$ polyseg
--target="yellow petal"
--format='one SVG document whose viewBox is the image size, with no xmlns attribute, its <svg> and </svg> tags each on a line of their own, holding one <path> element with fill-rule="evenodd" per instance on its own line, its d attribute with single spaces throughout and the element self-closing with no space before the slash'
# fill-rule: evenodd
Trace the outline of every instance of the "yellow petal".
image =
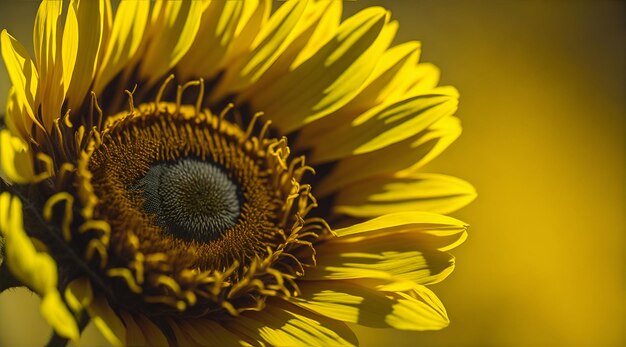
<svg viewBox="0 0 626 347">
<path fill-rule="evenodd" d="M 288 44 L 293 38 L 293 30 L 299 22 L 309 2 L 308 0 L 301 1 L 287 1 L 271 16 L 269 21 L 261 30 L 261 31 L 252 43 L 253 50 L 244 62 L 242 67 L 241 76 L 251 81 L 256 81 L 286 48 Z"/>
<path fill-rule="evenodd" d="M 470 184 L 463 180 L 450 176 L 434 174 L 417 173 L 403 177 L 392 177 L 388 176 L 376 178 L 350 185 L 340 190 L 336 196 L 333 208 L 335 212 L 357 217 L 372 217 L 394 212 L 411 211 L 423 211 L 444 214 L 448 214 L 465 206 L 476 198 L 476 191 Z"/>
<path fill-rule="evenodd" d="M 363 90 L 345 105 L 331 115 L 322 118 L 304 127 L 298 139 L 298 146 L 308 147 L 316 142 L 317 137 L 333 130 L 339 125 L 346 124 L 352 121 L 359 115 L 383 103 L 390 105 L 394 102 L 400 100 L 405 93 L 408 86 L 412 81 L 412 77 L 407 76 L 407 71 L 411 70 L 417 61 L 420 53 L 420 42 L 408 42 L 389 49 L 384 53 L 375 69 L 366 82 Z"/>
<path fill-rule="evenodd" d="M 98 95 L 104 88 L 125 66 L 136 54 L 143 37 L 148 17 L 150 6 L 150 1 L 121 1 L 117 9 L 108 44 L 100 66 L 94 88 L 95 91 Z"/>
<path fill-rule="evenodd" d="M 104 33 L 105 11 L 104 1 L 95 1 L 78 0 L 70 2 L 63 39 L 64 52 L 68 50 L 69 63 L 71 62 L 74 48 L 76 52 L 75 64 L 66 67 L 72 69 L 71 78 L 66 97 L 69 101 L 70 108 L 75 111 L 79 110 L 84 98 L 87 94 L 95 76 L 97 65 L 97 61 L 103 38 Z M 64 40 L 68 39 L 67 48 Z M 75 24 L 73 17 L 77 18 Z M 64 70 L 66 65 L 64 60 Z M 65 60 L 65 54 L 62 58 Z"/>
<path fill-rule="evenodd" d="M 41 123 L 35 118 L 34 106 L 39 77 L 35 66 L 24 47 L 4 29 L 0 35 L 2 55 L 9 77 L 14 88 L 15 96 L 17 103 L 17 109 L 25 111 L 24 117 L 28 117 L 40 127 L 42 127 Z"/>
<path fill-rule="evenodd" d="M 91 320 L 108 342 L 115 346 L 123 346 L 126 339 L 126 329 L 120 318 L 109 305 L 105 297 L 100 295 L 96 297 L 87 308 Z"/>
<path fill-rule="evenodd" d="M 235 32 L 246 5 L 246 1 L 212 1 L 202 15 L 199 32 L 185 56 L 181 59 L 177 66 L 177 74 L 181 80 L 185 81 L 193 78 L 203 77 L 209 79 L 216 74 L 219 70 L 223 68 L 224 59 L 228 50 L 234 39 Z"/>
<path fill-rule="evenodd" d="M 360 92 L 357 96 L 338 111 L 348 113 L 359 114 L 376 105 L 391 100 L 398 100 L 400 94 L 405 93 L 408 87 L 413 80 L 414 76 L 407 76 L 407 71 L 416 64 L 419 58 L 421 50 L 421 43 L 413 41 L 401 44 L 386 51 L 381 58 L 379 63 L 370 77 L 367 82 L 367 87 Z M 416 93 L 412 95 L 420 95 Z"/>
<path fill-rule="evenodd" d="M 398 172 L 403 175 L 411 174 L 437 156 L 455 140 L 461 134 L 461 126 L 457 117 L 445 117 L 431 126 L 423 132 L 403 141 L 391 145 L 379 150 L 342 159 L 315 189 L 316 197 L 323 197 L 352 183 L 368 178 Z"/>
<path fill-rule="evenodd" d="M 33 122 L 30 118 L 25 116 L 26 112 L 21 107 L 17 98 L 15 87 L 11 86 L 8 93 L 6 109 L 6 113 L 4 119 L 6 126 L 11 132 L 13 134 L 19 136 L 23 141 L 28 141 Z"/>
<path fill-rule="evenodd" d="M 60 35 L 59 30 L 60 23 L 59 18 L 62 12 L 62 2 L 57 1 L 43 0 L 40 5 L 35 19 L 35 23 L 33 31 L 33 42 L 35 57 L 37 64 L 37 69 L 40 75 L 42 82 L 46 79 L 45 76 L 52 72 L 55 63 L 58 57 L 58 48 L 61 46 L 57 44 L 57 39 Z"/>
<path fill-rule="evenodd" d="M 248 0 L 243 2 L 244 7 L 243 8 L 241 17 L 235 31 L 235 38 L 226 55 L 224 58 L 224 63 L 229 63 L 235 59 L 239 58 L 251 49 L 252 43 L 269 19 L 271 10 L 271 0 Z"/>
<path fill-rule="evenodd" d="M 312 155 L 306 157 L 313 163 L 319 163 L 354 155 L 362 154 L 378 150 L 414 136 L 427 128 L 441 118 L 450 116 L 456 112 L 458 105 L 458 96 L 455 89 L 438 92 L 434 91 L 425 95 L 420 95 L 399 101 L 391 105 L 382 105 L 365 113 L 350 124 L 346 124 L 319 136 L 316 140 Z"/>
<path fill-rule="evenodd" d="M 280 79 L 270 88 L 264 89 L 249 98 L 254 110 L 262 110 L 269 115 L 276 126 L 284 133 L 290 132 L 304 125 L 329 114 L 345 104 L 358 93 L 395 35 L 397 24 L 388 22 L 389 15 L 383 8 L 373 7 L 362 11 L 342 23 L 335 36 L 309 59 L 294 70 Z"/>
<path fill-rule="evenodd" d="M 105 55 L 109 49 L 109 44 L 111 44 L 111 34 L 113 23 L 113 16 L 112 9 L 111 0 L 98 0 L 103 2 L 103 29 L 101 42 L 96 62 L 96 75 L 98 71 L 98 67 L 102 66 L 103 61 Z"/>
<path fill-rule="evenodd" d="M 148 85 L 152 85 L 179 62 L 181 58 L 185 55 L 192 44 L 198 31 L 202 14 L 206 6 L 206 2 L 198 1 L 158 1 L 153 12 L 153 22 L 147 39 L 151 40 L 143 56 L 140 68 L 140 77 L 147 80 Z"/>
<path fill-rule="evenodd" d="M 262 74 L 257 82 L 252 86 L 243 91 L 240 97 L 244 99 L 256 93 L 261 89 L 271 87 L 277 79 L 289 73 L 311 57 L 315 53 L 328 41 L 333 37 L 340 22 L 341 16 L 341 1 L 317 1 L 311 3 L 306 8 L 285 42 L 287 43 L 284 52 L 278 56 L 275 62 Z"/>
<path fill-rule="evenodd" d="M 411 95 L 424 93 L 436 87 L 440 80 L 441 73 L 439 68 L 432 64 L 428 63 L 419 63 L 407 72 L 408 78 L 411 82 L 407 89 L 406 94 Z"/>
<path fill-rule="evenodd" d="M 352 346 L 358 344 L 355 335 L 346 325 L 301 309 L 287 303 L 282 303 L 279 299 L 270 301 L 262 311 L 246 313 L 234 320 L 224 322 L 228 328 L 246 336 L 252 341 L 258 341 L 269 346 Z"/>
<path fill-rule="evenodd" d="M 416 286 L 416 282 L 409 280 L 397 280 L 389 282 L 383 282 L 377 279 L 356 279 L 350 281 L 367 288 L 374 288 L 378 291 L 385 292 L 395 292 L 393 293 L 402 292 L 406 292 L 411 290 Z"/>
<path fill-rule="evenodd" d="M 433 330 L 440 329 L 448 325 L 449 321 L 441 303 L 429 296 L 427 301 L 418 299 L 406 294 L 393 294 L 389 295 L 351 283 L 343 281 L 306 281 L 300 287 L 303 296 L 288 299 L 293 303 L 312 311 L 331 318 L 345 322 L 353 323 L 376 328 L 393 328 L 403 330 Z"/>
<path fill-rule="evenodd" d="M 73 76 L 78 52 L 79 40 L 79 25 L 75 3 L 71 2 L 67 9 L 67 13 L 64 25 L 62 41 L 62 47 L 61 54 L 62 52 L 63 95 L 67 95 L 68 90 Z"/>
<path fill-rule="evenodd" d="M 390 293 L 389 297 L 396 299 L 401 304 L 396 309 L 393 316 L 389 318 L 389 323 L 398 329 L 405 330 L 438 330 L 446 327 L 449 323 L 446 311 L 442 303 L 433 292 L 426 287 L 422 286 L 416 286 L 413 290 L 407 293 Z"/>
<path fill-rule="evenodd" d="M 43 298 L 40 309 L 43 316 L 60 336 L 72 339 L 76 339 L 80 334 L 75 320 L 61 299 L 57 289 L 57 269 L 55 261 L 49 254 L 37 251 L 25 231 L 23 226 L 22 203 L 18 197 L 12 197 L 9 193 L 5 192 L 0 195 L 0 233 L 4 237 L 6 257 L 5 261 L 12 274 L 21 282 L 37 293 Z"/>
<path fill-rule="evenodd" d="M 450 254 L 433 249 L 433 235 L 425 235 L 418 232 L 405 232 L 403 233 L 388 233 L 380 237 L 360 238 L 348 244 L 344 242 L 332 242 L 339 239 L 329 240 L 316 246 L 316 266 L 305 271 L 304 280 L 321 280 L 376 279 L 385 280 L 380 283 L 409 281 L 419 284 L 428 284 L 438 282 L 444 279 L 454 269 L 454 259 Z"/>
<path fill-rule="evenodd" d="M 456 117 L 445 117 L 432 125 L 425 134 L 410 145 L 411 150 L 415 150 L 418 148 L 429 148 L 423 156 L 419 156 L 419 160 L 415 161 L 412 165 L 402 170 L 396 171 L 396 176 L 401 177 L 415 173 L 419 169 L 435 158 L 453 143 L 460 135 L 462 131 L 460 120 Z"/>
<path fill-rule="evenodd" d="M 50 323 L 59 336 L 65 337 L 74 340 L 78 338 L 80 334 L 74 317 L 67 308 L 62 300 L 58 291 L 54 290 L 49 292 L 43 296 L 41 303 L 40 310 L 41 314 L 48 323 Z"/>
<path fill-rule="evenodd" d="M 309 2 L 308 0 L 300 1 L 287 1 L 271 16 L 269 22 L 263 26 L 251 44 L 247 53 L 234 63 L 229 65 L 223 78 L 212 96 L 213 99 L 218 99 L 225 95 L 242 90 L 258 80 L 277 59 L 293 39 L 295 35 L 293 31 L 299 22 Z"/>
<path fill-rule="evenodd" d="M 36 109 L 41 104 L 41 115 L 46 129 L 52 129 L 53 119 L 60 116 L 61 108 L 64 99 L 63 76 L 63 72 L 61 60 L 61 21 L 59 20 L 62 13 L 62 8 L 63 2 L 47 0 L 40 4 L 35 21 L 33 33 L 33 41 L 35 49 L 35 56 L 40 80 L 38 86 L 36 101 Z"/>
<path fill-rule="evenodd" d="M 293 70 L 307 60 L 332 38 L 340 24 L 342 12 L 342 1 L 316 1 L 306 15 L 303 27 L 299 31 L 304 33 L 306 27 L 308 31 L 312 27 L 311 34 L 299 35 L 304 44 L 301 48 L 296 45 L 291 45 L 287 48 L 286 53 L 289 51 L 296 55 L 294 60 L 288 65 L 290 70 Z"/>
<path fill-rule="evenodd" d="M 463 222 L 448 216 L 425 212 L 399 212 L 385 215 L 360 223 L 347 227 L 333 230 L 339 238 L 333 242 L 342 242 L 343 238 L 348 236 L 357 237 L 371 237 L 395 233 L 399 233 L 408 232 L 436 236 L 440 237 L 457 236 L 466 232 L 468 225 Z M 351 238 L 344 239 L 350 242 L 355 240 Z M 450 249 L 449 245 L 446 245 L 445 250 Z"/>
<path fill-rule="evenodd" d="M 12 135 L 9 130 L 5 129 L 0 130 L 0 176 L 5 182 L 23 184 L 35 182 L 36 178 L 34 173 L 32 153 L 26 143 L 16 136 Z"/>
</svg>

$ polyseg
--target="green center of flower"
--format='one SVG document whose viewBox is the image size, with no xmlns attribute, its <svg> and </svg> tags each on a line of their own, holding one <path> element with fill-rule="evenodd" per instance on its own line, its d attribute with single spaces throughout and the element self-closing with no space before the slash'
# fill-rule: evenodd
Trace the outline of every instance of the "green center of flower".
<svg viewBox="0 0 626 347">
<path fill-rule="evenodd" d="M 240 196 L 237 185 L 231 180 L 221 168 L 209 162 L 192 159 L 180 159 L 172 163 L 159 163 L 151 167 L 147 173 L 140 181 L 143 191 L 144 202 L 143 207 L 144 211 L 156 216 L 156 223 L 174 236 L 182 239 L 206 242 L 220 238 L 226 231 L 235 225 L 240 214 Z"/>
</svg>

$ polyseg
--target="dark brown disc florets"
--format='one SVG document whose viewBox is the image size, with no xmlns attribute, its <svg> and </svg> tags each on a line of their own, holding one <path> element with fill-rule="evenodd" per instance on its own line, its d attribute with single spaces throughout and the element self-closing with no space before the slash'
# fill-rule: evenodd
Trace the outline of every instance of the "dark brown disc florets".
<svg viewBox="0 0 626 347">
<path fill-rule="evenodd" d="M 286 138 L 268 138 L 270 123 L 258 124 L 259 113 L 245 126 L 229 119 L 233 106 L 228 107 L 219 115 L 190 106 L 156 101 L 131 108 L 129 112 L 109 118 L 79 160 L 76 180 L 84 218 L 108 226 L 82 235 L 87 261 L 97 266 L 109 292 L 117 293 L 110 302 L 153 316 L 185 313 L 191 316 L 220 317 L 262 307 L 267 296 L 295 296 L 298 291 L 295 279 L 303 275 L 304 268 L 314 263 L 313 240 L 329 229 L 322 220 L 305 218 L 316 204 L 309 185 L 299 183 L 303 174 L 312 168 L 305 165 L 303 156 L 290 161 Z"/>
</svg>

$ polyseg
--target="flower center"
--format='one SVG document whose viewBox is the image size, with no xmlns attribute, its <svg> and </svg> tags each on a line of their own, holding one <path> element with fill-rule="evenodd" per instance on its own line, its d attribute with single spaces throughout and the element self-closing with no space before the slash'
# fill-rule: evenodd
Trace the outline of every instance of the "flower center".
<svg viewBox="0 0 626 347">
<path fill-rule="evenodd" d="M 142 246 L 146 252 L 167 253 L 177 267 L 198 267 L 205 270 L 223 270 L 235 262 L 244 263 L 265 253 L 268 246 L 275 247 L 277 231 L 284 226 L 278 216 L 283 213 L 292 218 L 290 210 L 284 210 L 284 199 L 292 188 L 291 181 L 281 179 L 283 171 L 273 154 L 260 144 L 248 142 L 239 126 L 224 119 L 218 120 L 214 115 L 195 112 L 184 107 L 172 114 L 166 109 L 156 112 L 152 109 L 128 116 L 102 133 L 102 146 L 96 149 L 89 161 L 89 168 L 93 175 L 91 182 L 99 195 L 95 215 L 106 219 L 115 232 L 111 240 L 127 239 L 130 232 L 144 242 Z M 278 144 L 280 140 L 266 139 L 266 145 Z"/>
<path fill-rule="evenodd" d="M 140 179 L 140 187 L 143 191 L 144 204 L 143 208 L 147 213 L 155 215 L 157 224 L 176 237 L 186 240 L 194 240 L 202 242 L 206 242 L 220 238 L 227 230 L 235 225 L 240 214 L 240 200 L 237 186 L 220 167 L 208 162 L 204 162 L 194 159 L 180 159 L 173 163 L 159 163 L 152 166 L 146 175 Z"/>
<path fill-rule="evenodd" d="M 270 122 L 257 123 L 259 114 L 253 116 L 246 124 L 227 108 L 219 116 L 190 106 L 163 102 L 142 104 L 128 112 L 109 117 L 102 131 L 96 134 L 79 162 L 77 185 L 81 188 L 84 211 L 92 211 L 93 218 L 108 224 L 104 233 L 85 233 L 78 241 L 85 246 L 86 260 L 98 264 L 117 300 L 125 308 L 155 315 L 163 315 L 183 311 L 192 316 L 210 313 L 236 315 L 242 311 L 261 308 L 267 296 L 296 295 L 297 287 L 294 280 L 303 275 L 305 267 L 314 265 L 313 241 L 328 228 L 319 218 L 307 218 L 307 213 L 317 205 L 309 185 L 301 183 L 302 176 L 312 168 L 305 165 L 303 156 L 291 160 L 286 138 L 268 138 Z"/>
</svg>

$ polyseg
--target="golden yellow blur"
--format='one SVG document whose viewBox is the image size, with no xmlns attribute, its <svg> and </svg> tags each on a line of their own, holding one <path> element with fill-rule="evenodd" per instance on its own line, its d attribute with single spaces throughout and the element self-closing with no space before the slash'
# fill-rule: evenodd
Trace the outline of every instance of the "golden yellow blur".
<svg viewBox="0 0 626 347">
<path fill-rule="evenodd" d="M 473 204 L 453 215 L 472 224 L 469 240 L 455 251 L 458 267 L 447 280 L 433 287 L 446 306 L 452 322 L 449 328 L 437 332 L 415 333 L 358 328 L 363 346 L 615 346 L 626 345 L 626 273 L 625 226 L 626 44 L 626 1 L 520 1 L 406 0 L 386 1 L 363 0 L 344 3 L 347 14 L 368 6 L 379 5 L 389 8 L 400 23 L 399 42 L 414 39 L 422 40 L 422 59 L 441 67 L 444 84 L 454 84 L 461 92 L 460 116 L 465 132 L 453 146 L 427 167 L 428 171 L 446 173 L 466 179 L 476 186 L 480 196 Z M 38 314 L 38 298 L 21 290 L 0 295 L 0 346 L 44 345 L 50 332 Z M 32 0 L 0 3 L 0 27 L 8 29 L 20 42 L 31 43 L 32 24 L 38 3 Z M 9 83 L 4 68 L 0 68 L 0 106 L 5 104 Z M 87 329 L 86 345 L 102 345 L 95 331 Z"/>
</svg>

